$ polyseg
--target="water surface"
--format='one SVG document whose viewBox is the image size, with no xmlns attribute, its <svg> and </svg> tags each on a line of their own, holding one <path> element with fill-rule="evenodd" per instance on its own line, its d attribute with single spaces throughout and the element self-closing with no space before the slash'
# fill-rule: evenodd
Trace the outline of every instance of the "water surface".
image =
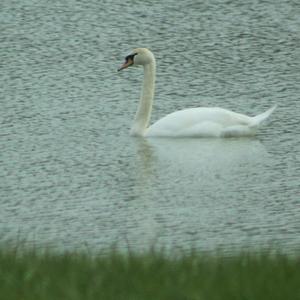
<svg viewBox="0 0 300 300">
<path fill-rule="evenodd" d="M 145 249 L 154 244 L 169 249 L 231 250 L 273 247 L 288 253 L 300 248 L 299 196 L 300 150 L 299 120 L 300 116 L 300 17 L 299 1 L 257 1 L 250 3 L 235 1 L 126 1 L 15 1 L 3 0 L 0 5 L 0 90 L 0 242 L 58 249 L 108 249 L 112 244 L 124 249 Z M 262 112 L 275 104 L 279 107 L 255 138 L 235 139 L 137 139 L 129 136 L 129 131 L 139 98 L 142 70 L 133 68 L 119 73 L 115 71 L 131 48 L 150 47 L 157 57 L 157 88 L 152 121 L 178 109 L 199 106 L 219 106 L 252 115 Z"/>
</svg>

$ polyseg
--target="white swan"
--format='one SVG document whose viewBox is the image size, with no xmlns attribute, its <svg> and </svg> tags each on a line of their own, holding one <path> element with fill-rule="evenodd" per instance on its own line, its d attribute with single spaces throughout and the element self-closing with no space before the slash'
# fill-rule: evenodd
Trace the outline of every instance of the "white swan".
<svg viewBox="0 0 300 300">
<path fill-rule="evenodd" d="M 149 127 L 148 126 L 151 114 L 155 85 L 155 78 L 156 64 L 154 56 L 152 52 L 145 48 L 137 48 L 130 54 L 126 56 L 124 64 L 118 69 L 119 71 L 133 65 L 142 65 L 144 69 L 144 76 L 142 92 L 140 102 L 138 108 L 130 134 L 134 136 L 157 137 L 220 137 L 243 136 L 249 136 L 254 135 L 263 121 L 267 119 L 276 107 L 276 105 L 265 112 L 254 117 L 250 117 L 242 114 L 237 113 L 218 107 L 205 107 L 191 108 L 177 111 L 167 115 Z"/>
</svg>

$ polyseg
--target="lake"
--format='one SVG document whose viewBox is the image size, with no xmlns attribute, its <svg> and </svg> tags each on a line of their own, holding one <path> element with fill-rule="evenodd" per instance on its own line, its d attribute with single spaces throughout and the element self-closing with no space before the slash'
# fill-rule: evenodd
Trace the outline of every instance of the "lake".
<svg viewBox="0 0 300 300">
<path fill-rule="evenodd" d="M 195 249 L 206 251 L 222 250 L 229 252 L 242 249 L 278 249 L 286 254 L 298 251 L 300 244 L 300 129 L 300 5 L 298 1 L 190 1 L 122 1 L 70 0 L 64 1 L 2 0 L 0 6 L 0 105 L 0 244 L 63 250 L 78 250 L 105 251 L 111 247 L 141 251 L 153 246 L 171 251 Z M 255 138 L 203 139 L 133 138 L 129 134 L 141 90 L 142 69 L 134 68 L 116 72 L 126 55 L 135 47 L 148 47 L 155 54 L 157 62 L 157 80 L 152 122 L 171 112 L 185 108 L 201 106 L 219 106 L 245 114 L 256 115 L 277 104 L 277 108 Z"/>
</svg>

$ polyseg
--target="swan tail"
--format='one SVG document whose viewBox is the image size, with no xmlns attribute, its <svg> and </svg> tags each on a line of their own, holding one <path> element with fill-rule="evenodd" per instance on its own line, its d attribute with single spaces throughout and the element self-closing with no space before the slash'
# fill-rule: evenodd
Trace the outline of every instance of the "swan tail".
<svg viewBox="0 0 300 300">
<path fill-rule="evenodd" d="M 269 117 L 275 109 L 276 109 L 277 105 L 274 105 L 274 106 L 263 113 L 260 114 L 252 118 L 252 120 L 253 120 L 251 125 L 249 126 L 252 127 L 256 127 L 262 124 L 265 120 L 269 118 Z"/>
</svg>

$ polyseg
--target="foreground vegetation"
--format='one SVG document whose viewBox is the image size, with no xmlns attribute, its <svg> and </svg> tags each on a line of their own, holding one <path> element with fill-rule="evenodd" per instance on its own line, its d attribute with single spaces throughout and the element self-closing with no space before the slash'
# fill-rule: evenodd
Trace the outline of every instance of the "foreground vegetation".
<svg viewBox="0 0 300 300">
<path fill-rule="evenodd" d="M 151 252 L 143 255 L 134 254 L 124 255 L 112 251 L 111 255 L 92 257 L 86 254 L 66 253 L 61 255 L 57 254 L 38 254 L 34 251 L 20 254 L 15 251 L 8 251 L 0 250 L 0 299 L 17 300 L 84 299 L 127 300 L 140 299 L 144 300 L 153 299 L 191 300 L 195 299 L 214 300 L 221 299 L 256 300 L 265 299 L 295 300 L 300 299 L 300 257 L 291 257 L 283 255 L 259 254 L 241 254 L 230 258 L 219 255 L 214 256 L 197 254 L 183 255 L 179 257 L 171 258 L 164 254 Z"/>
</svg>

